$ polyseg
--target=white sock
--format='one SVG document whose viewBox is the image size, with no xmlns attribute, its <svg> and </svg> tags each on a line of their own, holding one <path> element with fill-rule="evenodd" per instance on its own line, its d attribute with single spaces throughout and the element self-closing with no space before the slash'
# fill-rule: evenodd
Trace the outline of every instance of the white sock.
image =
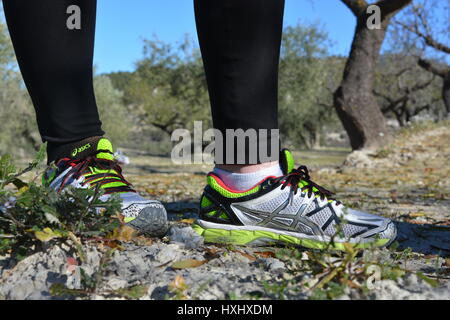
<svg viewBox="0 0 450 320">
<path fill-rule="evenodd" d="M 283 175 L 282 171 L 278 163 L 274 165 L 260 170 L 255 172 L 249 173 L 236 173 L 217 168 L 214 168 L 213 173 L 219 177 L 225 184 L 225 185 L 234 190 L 243 191 L 247 190 L 253 187 L 260 182 L 269 176 L 273 176 L 278 177 Z"/>
</svg>

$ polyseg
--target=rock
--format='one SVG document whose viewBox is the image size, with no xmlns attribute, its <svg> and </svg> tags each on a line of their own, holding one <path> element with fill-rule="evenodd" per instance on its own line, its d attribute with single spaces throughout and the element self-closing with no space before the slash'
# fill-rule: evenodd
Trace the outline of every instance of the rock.
<svg viewBox="0 0 450 320">
<path fill-rule="evenodd" d="M 50 298 L 49 289 L 52 284 L 61 283 L 65 284 L 67 281 L 67 276 L 63 274 L 65 270 L 66 253 L 58 247 L 53 247 L 47 252 L 43 252 L 35 254 L 19 262 L 15 267 L 4 274 L 2 278 L 2 282 L 0 286 L 0 294 L 4 295 L 6 299 L 17 299 L 21 300 L 26 299 L 41 300 Z"/>
<path fill-rule="evenodd" d="M 171 243 L 177 243 L 183 245 L 187 249 L 194 249 L 198 248 L 202 246 L 204 242 L 204 238 L 202 237 L 190 227 L 186 227 L 172 226 L 169 231 L 168 236 Z"/>
<path fill-rule="evenodd" d="M 374 283 L 374 289 L 369 292 L 366 298 L 381 300 L 450 300 L 450 285 L 448 284 L 435 288 L 434 288 L 426 282 L 413 274 L 407 274 L 404 278 L 400 278 L 396 281 L 390 280 L 383 280 Z"/>
<path fill-rule="evenodd" d="M 165 249 L 160 251 L 156 258 L 156 260 L 163 264 L 173 261 L 174 262 L 179 259 L 181 255 L 180 250 L 179 251 L 180 247 L 178 244 L 170 244 L 163 248 Z"/>
<path fill-rule="evenodd" d="M 281 271 L 285 269 L 285 264 L 281 261 L 275 258 L 260 258 L 259 260 L 267 270 L 274 271 Z"/>
<path fill-rule="evenodd" d="M 364 168 L 371 168 L 374 166 L 374 162 L 372 157 L 375 155 L 373 150 L 356 150 L 349 154 L 344 162 L 343 166 L 345 167 Z"/>
<path fill-rule="evenodd" d="M 107 284 L 111 289 L 112 290 L 116 290 L 127 287 L 129 282 L 123 279 L 121 279 L 113 278 L 109 280 Z"/>
</svg>

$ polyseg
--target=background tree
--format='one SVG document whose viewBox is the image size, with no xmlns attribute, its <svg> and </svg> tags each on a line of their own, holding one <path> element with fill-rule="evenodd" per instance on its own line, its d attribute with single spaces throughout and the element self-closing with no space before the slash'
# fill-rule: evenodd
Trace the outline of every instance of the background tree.
<svg viewBox="0 0 450 320">
<path fill-rule="evenodd" d="M 326 124 L 330 122 L 336 123 L 336 115 L 331 105 L 332 96 L 331 91 L 327 88 L 336 86 L 332 83 L 337 73 L 333 59 L 328 57 L 328 49 L 330 45 L 327 33 L 316 25 L 298 25 L 284 28 L 280 63 L 279 121 L 281 134 L 285 144 L 289 143 L 297 147 L 316 148 L 320 147 L 321 134 Z"/>
<path fill-rule="evenodd" d="M 23 85 L 21 76 L 18 72 L 13 50 L 6 26 L 1 20 L 0 23 L 0 120 L 1 125 L 0 146 L 0 154 L 7 153 L 13 153 L 17 155 L 24 155 L 33 149 L 37 149 L 41 142 L 35 121 L 35 115 L 28 95 Z"/>
<path fill-rule="evenodd" d="M 379 66 L 377 68 L 374 93 L 377 97 L 383 113 L 387 116 L 394 116 L 400 126 L 402 127 L 410 123 L 413 117 L 426 112 L 430 116 L 436 116 L 437 121 L 442 105 L 440 94 L 440 81 L 433 75 L 425 71 L 417 65 L 417 61 L 416 57 L 404 52 L 402 53 L 384 53 L 380 58 Z"/>
<path fill-rule="evenodd" d="M 144 58 L 137 62 L 135 71 L 125 87 L 125 99 L 132 102 L 132 108 L 140 114 L 142 122 L 149 124 L 165 132 L 169 137 L 176 128 L 191 128 L 194 121 L 204 121 L 206 125 L 210 124 L 208 96 L 201 58 L 198 48 L 194 47 L 191 40 L 187 37 L 175 47 L 156 39 L 144 41 Z"/>
<path fill-rule="evenodd" d="M 128 140 L 130 133 L 133 128 L 133 119 L 130 115 L 123 101 L 123 93 L 114 87 L 110 78 L 104 75 L 94 77 L 94 88 L 96 93 L 96 97 L 100 118 L 103 124 L 102 126 L 108 138 L 112 141 L 114 145 L 124 145 Z"/>
<path fill-rule="evenodd" d="M 131 114 L 137 115 L 136 119 L 141 129 L 146 127 L 144 135 L 155 135 L 155 128 L 164 133 L 166 140 L 176 128 L 190 128 L 194 121 L 201 120 L 210 128 L 211 124 L 209 101 L 203 67 L 199 50 L 187 36 L 180 44 L 172 45 L 155 39 L 144 41 L 144 57 L 136 63 L 136 71 L 113 73 L 109 75 L 115 87 L 124 92 L 123 100 Z M 280 129 L 285 141 L 293 145 L 310 148 L 317 147 L 320 142 L 320 135 L 327 121 L 336 116 L 332 108 L 316 102 L 320 99 L 328 102 L 333 99 L 330 90 L 325 89 L 325 85 L 338 74 L 330 67 L 327 48 L 329 44 L 327 34 L 318 27 L 313 25 L 303 26 L 299 25 L 284 29 L 280 66 Z"/>
<path fill-rule="evenodd" d="M 367 22 L 370 15 L 367 11 L 370 4 L 364 0 L 341 0 L 352 12 L 355 16 L 357 21 L 354 37 L 349 57 L 346 64 L 341 84 L 334 94 L 334 105 L 338 115 L 349 136 L 352 149 L 370 148 L 385 144 L 388 133 L 384 117 L 373 93 L 375 70 L 378 60 L 381 46 L 383 42 L 391 19 L 394 15 L 411 2 L 411 0 L 382 0 L 375 2 L 381 12 L 379 29 L 368 29 Z"/>
<path fill-rule="evenodd" d="M 6 25 L 0 20 L 0 121 L 1 125 L 0 144 L 0 154 L 9 153 L 18 156 L 27 156 L 33 149 L 37 150 L 42 142 L 38 130 L 36 122 L 35 112 L 19 71 L 10 39 L 7 30 Z M 132 123 L 129 114 L 122 101 L 122 94 L 119 90 L 115 89 L 110 79 L 106 76 L 96 76 L 94 79 L 94 86 L 96 93 L 96 98 L 103 127 L 106 131 L 109 138 L 117 145 L 124 144 L 127 140 L 132 127 Z"/>
<path fill-rule="evenodd" d="M 413 35 L 412 41 L 422 44 L 422 48 L 418 62 L 419 66 L 431 73 L 442 79 L 442 98 L 446 108 L 447 116 L 450 116 L 450 66 L 446 62 L 446 58 L 450 53 L 450 48 L 448 35 L 450 31 L 450 22 L 448 14 L 450 11 L 450 1 L 422 0 L 417 0 L 413 6 L 409 7 L 401 18 L 396 20 L 397 24 L 402 27 L 404 31 Z M 441 20 L 437 12 L 448 12 Z"/>
</svg>

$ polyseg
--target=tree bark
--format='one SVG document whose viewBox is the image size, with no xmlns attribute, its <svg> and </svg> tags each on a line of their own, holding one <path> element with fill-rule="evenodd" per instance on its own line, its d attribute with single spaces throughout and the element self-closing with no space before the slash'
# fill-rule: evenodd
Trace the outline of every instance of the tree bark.
<svg viewBox="0 0 450 320">
<path fill-rule="evenodd" d="M 449 70 L 444 78 L 444 82 L 443 86 L 442 93 L 443 98 L 447 114 L 447 117 L 450 117 L 450 72 Z"/>
<path fill-rule="evenodd" d="M 446 67 L 436 65 L 431 61 L 421 58 L 418 61 L 419 66 L 435 75 L 440 76 L 443 80 L 442 96 L 448 117 L 450 116 L 450 66 L 444 66 Z"/>
<path fill-rule="evenodd" d="M 388 135 L 385 119 L 373 93 L 375 69 L 378 61 L 381 46 L 384 40 L 390 20 L 398 11 L 411 2 L 411 0 L 383 0 L 376 3 L 381 8 L 381 28 L 370 30 L 367 26 L 367 21 L 370 15 L 366 13 L 368 5 L 365 0 L 342 0 L 356 16 L 357 24 L 350 54 L 346 64 L 342 81 L 334 94 L 334 106 L 341 121 L 349 136 L 352 149 L 373 148 L 383 145 L 387 141 Z"/>
</svg>

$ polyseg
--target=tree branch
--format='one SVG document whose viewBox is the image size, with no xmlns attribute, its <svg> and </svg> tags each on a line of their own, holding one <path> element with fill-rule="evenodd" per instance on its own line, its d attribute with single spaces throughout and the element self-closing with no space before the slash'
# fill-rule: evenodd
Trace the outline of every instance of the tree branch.
<svg viewBox="0 0 450 320">
<path fill-rule="evenodd" d="M 435 75 L 433 75 L 430 79 L 422 83 L 419 83 L 414 86 L 408 90 L 408 93 L 413 92 L 419 91 L 423 89 L 424 89 L 430 85 L 431 85 L 435 78 Z"/>
<path fill-rule="evenodd" d="M 180 122 L 176 121 L 176 120 L 179 116 L 179 114 L 177 113 L 175 114 L 163 124 L 155 121 L 151 122 L 152 125 L 160 129 L 170 135 L 172 134 L 173 128 L 170 128 L 171 126 L 180 125 Z"/>
<path fill-rule="evenodd" d="M 383 94 L 375 89 L 374 88 L 373 93 L 374 95 L 382 98 L 386 100 L 387 102 L 391 103 L 394 101 L 387 95 Z"/>
<path fill-rule="evenodd" d="M 408 25 L 400 21 L 396 21 L 397 24 L 401 26 L 405 29 L 415 34 L 419 37 L 423 39 L 428 46 L 432 47 L 437 50 L 441 51 L 445 53 L 450 54 L 450 47 L 441 43 L 437 41 L 429 34 L 425 34 L 419 30 L 419 28 L 416 23 L 414 26 L 412 26 Z M 419 16 L 421 20 L 421 22 L 425 29 L 428 29 L 428 25 L 424 19 L 423 17 Z"/>
<path fill-rule="evenodd" d="M 356 16 L 358 16 L 367 8 L 368 4 L 365 0 L 341 0 L 353 13 Z"/>
<path fill-rule="evenodd" d="M 429 60 L 423 58 L 419 58 L 418 63 L 419 66 L 435 75 L 436 75 L 443 78 L 450 72 L 450 67 L 445 68 L 445 67 L 440 68 L 433 62 Z"/>
<path fill-rule="evenodd" d="M 405 104 L 409 99 L 408 95 L 406 94 L 403 95 L 399 98 L 394 100 L 394 99 L 387 95 L 383 94 L 380 92 L 374 89 L 373 91 L 374 95 L 382 98 L 386 100 L 388 104 L 387 106 L 383 107 L 382 108 L 382 112 L 385 113 L 391 111 L 395 113 L 398 105 L 402 103 Z"/>
<path fill-rule="evenodd" d="M 385 16 L 390 15 L 402 9 L 406 6 L 410 4 L 413 0 L 379 0 L 374 4 L 380 7 L 382 15 Z"/>
</svg>

